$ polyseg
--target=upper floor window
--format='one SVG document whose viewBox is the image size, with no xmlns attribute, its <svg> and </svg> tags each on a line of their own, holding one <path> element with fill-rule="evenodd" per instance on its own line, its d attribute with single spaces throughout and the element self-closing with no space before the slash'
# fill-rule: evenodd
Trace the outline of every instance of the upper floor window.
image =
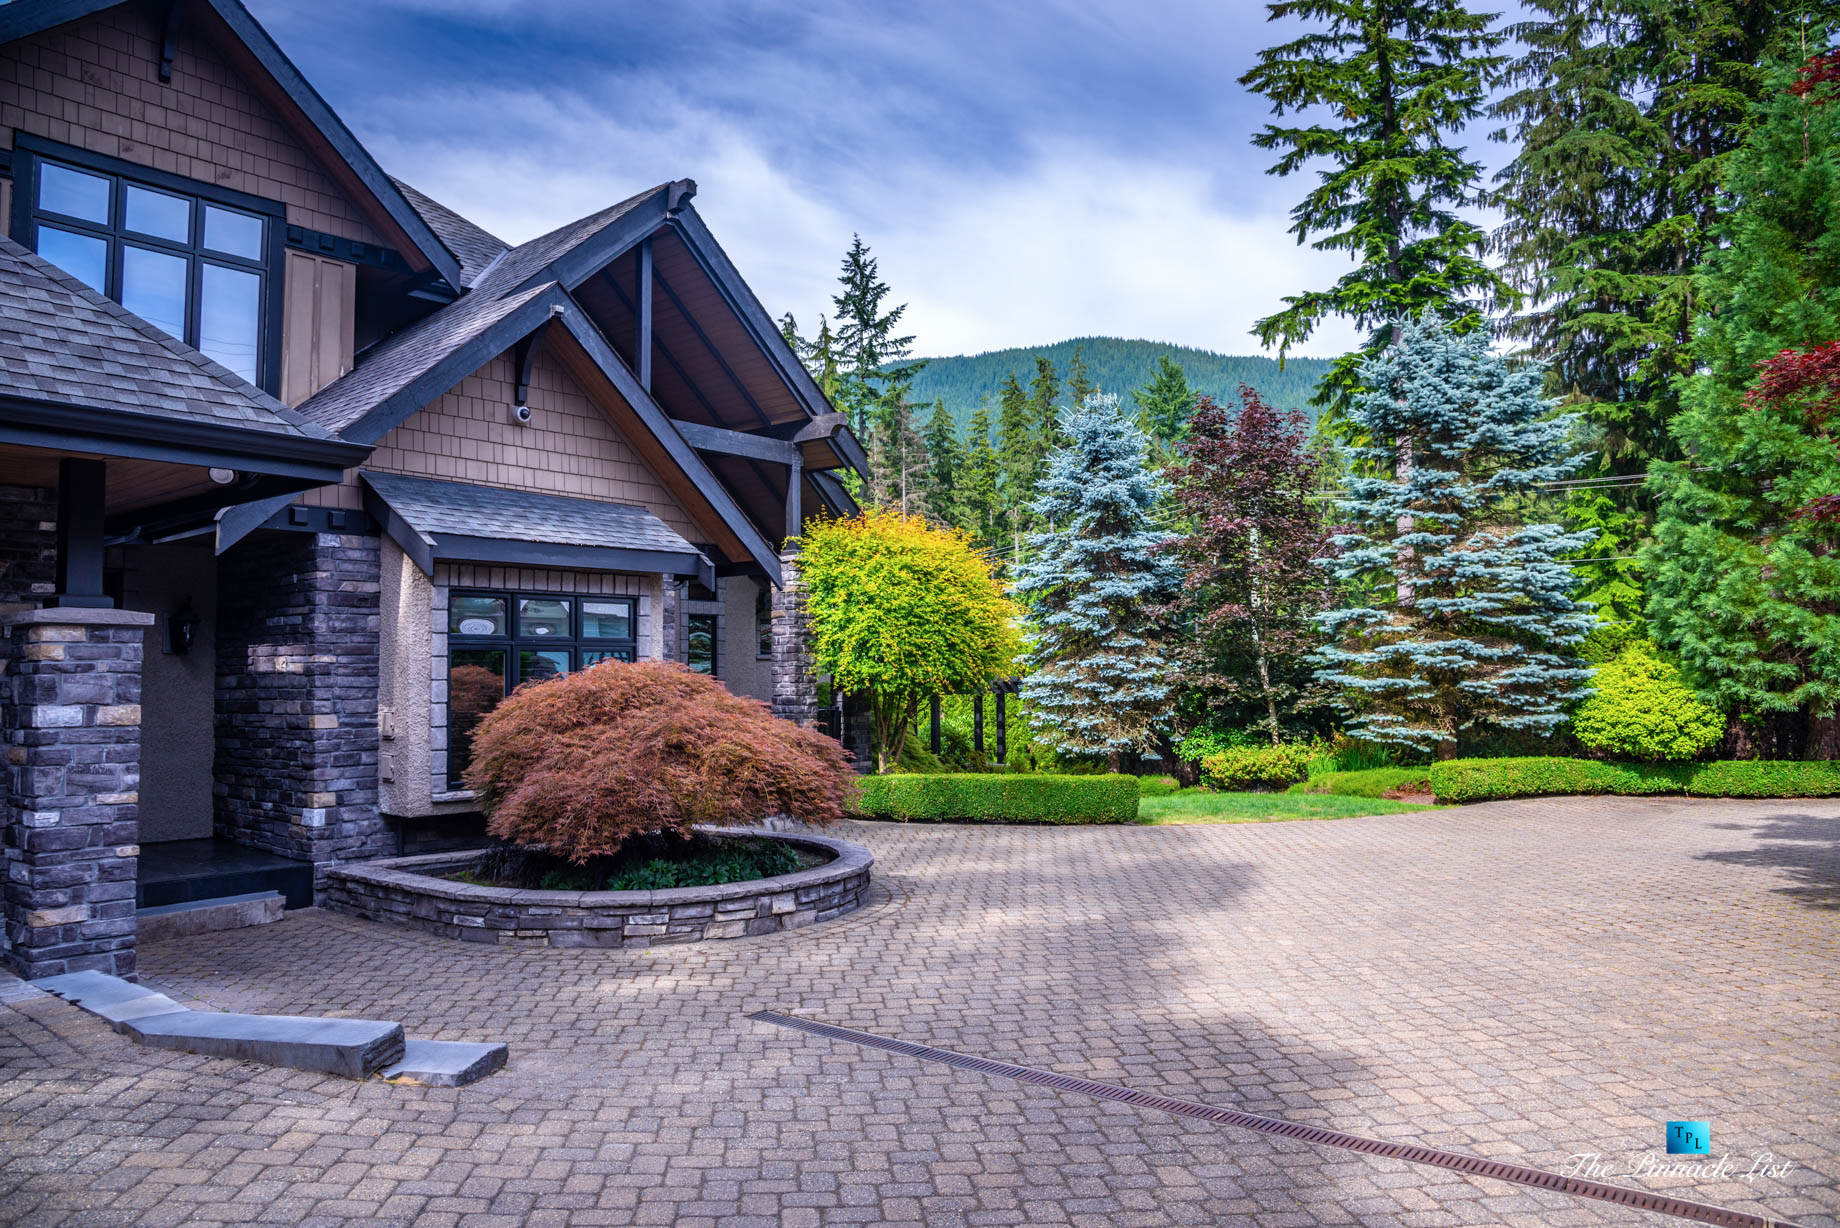
<svg viewBox="0 0 1840 1228">
<path fill-rule="evenodd" d="M 18 175 L 15 232 L 44 258 L 252 383 L 275 390 L 282 206 L 75 151 L 44 152 L 27 145 L 24 173 Z"/>
</svg>

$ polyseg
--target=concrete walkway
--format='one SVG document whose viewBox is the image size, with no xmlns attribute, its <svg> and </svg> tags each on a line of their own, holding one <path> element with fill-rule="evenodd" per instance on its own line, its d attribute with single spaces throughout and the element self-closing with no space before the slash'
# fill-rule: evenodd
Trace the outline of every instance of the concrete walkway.
<svg viewBox="0 0 1840 1228">
<path fill-rule="evenodd" d="M 1595 1152 L 1603 1176 L 1808 1225 L 1835 1225 L 1840 1189 L 1840 804 L 1573 799 L 1338 821 L 1119 829 L 849 827 L 878 857 L 876 899 L 858 914 L 796 933 L 643 952 L 474 947 L 311 911 L 259 928 L 144 946 L 143 975 L 178 998 L 223 1010 L 399 1019 L 417 1036 L 509 1040 L 511 1065 L 470 1089 L 400 1088 L 138 1048 L 76 1008 L 36 995 L 0 1005 L 0 1222 L 31 1224 L 1035 1224 L 1583 1224 L 1680 1222 L 966 1073 L 744 1021 L 762 1007 L 1206 1103 L 1555 1169 Z M 1626 1177 L 1677 1119 L 1707 1120 L 1727 1175 Z M 1766 1150 L 1776 1174 L 1742 1179 Z"/>
</svg>

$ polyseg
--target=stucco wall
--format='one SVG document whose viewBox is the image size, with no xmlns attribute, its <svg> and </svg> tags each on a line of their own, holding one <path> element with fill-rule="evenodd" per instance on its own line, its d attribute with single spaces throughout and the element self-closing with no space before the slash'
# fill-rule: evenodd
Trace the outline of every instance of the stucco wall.
<svg viewBox="0 0 1840 1228">
<path fill-rule="evenodd" d="M 720 626 L 721 646 L 718 675 L 731 692 L 771 702 L 773 695 L 772 659 L 758 659 L 755 609 L 756 593 L 769 582 L 748 577 L 725 577 L 722 581 L 723 612 Z"/>
<path fill-rule="evenodd" d="M 143 656 L 140 815 L 141 842 L 210 837 L 213 831 L 212 775 L 215 738 L 213 719 L 216 637 L 216 558 L 203 543 L 143 546 L 127 552 L 128 569 L 124 577 L 124 607 L 156 615 L 155 624 L 147 630 Z M 191 651 L 183 656 L 166 651 L 170 616 L 187 602 L 199 619 Z"/>
<path fill-rule="evenodd" d="M 138 0 L 0 47 L 0 147 L 12 147 L 15 129 L 174 174 L 285 203 L 289 222 L 372 244 L 383 242 L 363 214 L 271 107 L 244 80 L 193 18 L 179 22 L 171 84 L 158 79 L 166 4 Z"/>
</svg>

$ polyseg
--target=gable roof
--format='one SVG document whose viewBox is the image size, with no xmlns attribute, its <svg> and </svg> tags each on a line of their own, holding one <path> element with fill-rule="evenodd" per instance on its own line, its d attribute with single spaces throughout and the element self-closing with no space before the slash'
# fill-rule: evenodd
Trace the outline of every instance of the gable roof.
<svg viewBox="0 0 1840 1228">
<path fill-rule="evenodd" d="M 491 264 L 510 249 L 510 245 L 412 186 L 398 179 L 392 180 L 415 209 L 429 224 L 443 243 L 460 261 L 463 286 L 470 287 Z"/>
<path fill-rule="evenodd" d="M 219 20 L 251 62 L 245 66 L 259 69 L 285 106 L 315 136 L 316 152 L 338 163 L 330 169 L 341 172 L 368 194 L 432 268 L 454 288 L 462 285 L 462 264 L 407 198 L 239 0 L 197 0 Z M 111 8 L 127 0 L 12 0 L 0 4 L 0 43 L 12 42 Z"/>
</svg>

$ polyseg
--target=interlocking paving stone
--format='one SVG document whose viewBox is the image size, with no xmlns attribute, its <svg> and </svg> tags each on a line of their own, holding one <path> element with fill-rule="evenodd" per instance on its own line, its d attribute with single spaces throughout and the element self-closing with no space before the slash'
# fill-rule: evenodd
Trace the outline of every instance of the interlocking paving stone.
<svg viewBox="0 0 1840 1228">
<path fill-rule="evenodd" d="M 838 833 L 876 852 L 876 895 L 859 913 L 785 935 L 643 951 L 475 947 L 308 909 L 269 926 L 143 946 L 142 970 L 175 997 L 220 1010 L 395 1018 L 421 1037 L 508 1040 L 518 1060 L 466 1089 L 391 1086 L 138 1048 L 67 1004 L 36 996 L 0 1009 L 0 1220 L 11 1223 L 822 1224 L 1661 1224 L 1654 1216 L 979 1076 L 746 1023 L 761 1008 L 1362 1135 L 1421 1143 L 1552 1170 L 1587 1151 L 1624 1166 L 1660 1148 L 1665 1120 L 1706 1119 L 1737 1175 L 1629 1178 L 1642 1187 L 1830 1228 L 1840 1213 L 1840 971 L 1840 803 L 1558 799 L 1343 821 L 1189 827 L 1048 829 L 849 825 Z M 1742 1178 L 1762 1150 L 1795 1164 L 1786 1174 Z"/>
</svg>

